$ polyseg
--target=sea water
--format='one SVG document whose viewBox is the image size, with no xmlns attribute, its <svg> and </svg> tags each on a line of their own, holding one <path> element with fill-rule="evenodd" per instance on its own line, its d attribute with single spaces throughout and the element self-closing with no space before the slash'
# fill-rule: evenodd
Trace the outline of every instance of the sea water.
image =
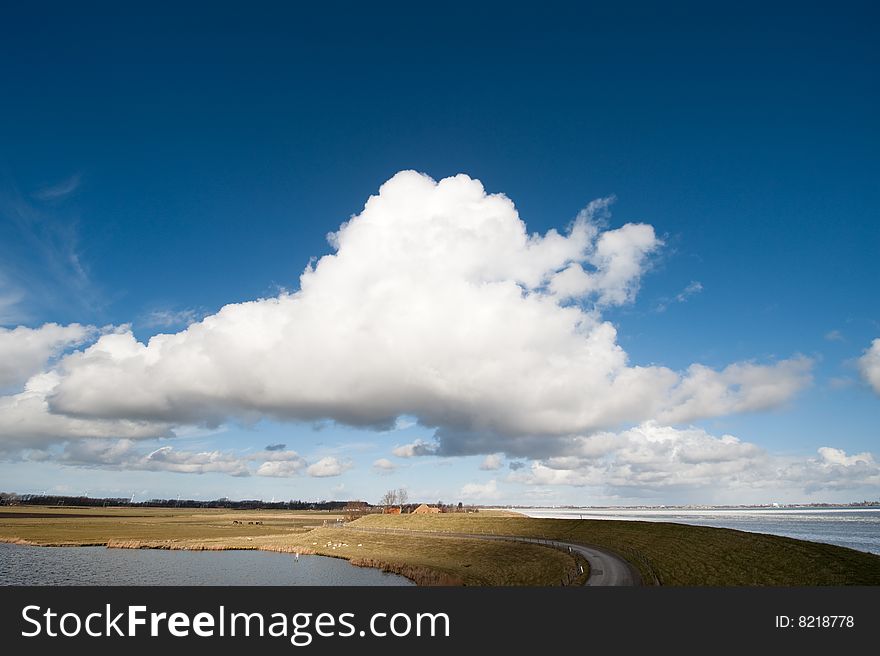
<svg viewBox="0 0 880 656">
<path fill-rule="evenodd" d="M 511 508 L 516 512 L 532 517 L 576 519 L 597 519 L 666 522 L 735 529 L 745 531 L 772 534 L 804 540 L 827 543 L 873 553 L 880 554 L 880 508 L 799 508 L 726 508 L 696 509 L 650 508 Z"/>
</svg>

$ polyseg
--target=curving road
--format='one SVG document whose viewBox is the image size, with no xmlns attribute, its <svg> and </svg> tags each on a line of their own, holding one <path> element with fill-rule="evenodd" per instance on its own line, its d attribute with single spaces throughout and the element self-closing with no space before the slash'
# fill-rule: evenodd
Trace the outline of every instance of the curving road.
<svg viewBox="0 0 880 656">
<path fill-rule="evenodd" d="M 606 550 L 597 547 L 552 540 L 540 542 L 536 540 L 527 540 L 564 548 L 568 548 L 584 557 L 589 562 L 590 574 L 584 586 L 636 586 L 641 585 L 641 578 L 638 572 L 629 562 Z"/>
<path fill-rule="evenodd" d="M 528 542 L 573 551 L 585 558 L 589 564 L 590 574 L 584 586 L 642 586 L 641 577 L 637 569 L 630 563 L 616 554 L 599 547 L 548 539 L 515 536 L 423 531 L 417 531 L 406 529 L 355 527 L 350 525 L 345 528 L 364 532 L 418 534 L 434 537 L 448 537 L 491 540 L 502 540 Z"/>
</svg>

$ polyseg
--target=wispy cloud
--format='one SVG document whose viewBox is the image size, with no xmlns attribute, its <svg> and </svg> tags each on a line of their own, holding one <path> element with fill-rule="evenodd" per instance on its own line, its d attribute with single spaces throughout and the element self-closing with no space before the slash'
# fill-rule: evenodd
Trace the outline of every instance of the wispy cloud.
<svg viewBox="0 0 880 656">
<path fill-rule="evenodd" d="M 501 494 L 498 488 L 496 480 L 493 479 L 484 484 L 476 483 L 470 483 L 466 484 L 461 488 L 460 493 L 463 498 L 474 500 L 482 500 L 486 501 L 500 498 Z"/>
<path fill-rule="evenodd" d="M 59 202 L 66 197 L 61 186 L 45 190 L 56 201 L 50 206 L 27 198 L 11 183 L 5 181 L 0 187 L 0 275 L 13 290 L 27 290 L 27 296 L 17 295 L 15 302 L 18 314 L 28 313 L 31 307 L 49 307 L 56 309 L 66 306 L 93 312 L 101 307 L 101 296 L 91 279 L 81 248 L 76 213 Z M 15 284 L 10 284 L 14 274 Z M 64 187 L 71 188 L 72 182 Z"/>
<path fill-rule="evenodd" d="M 832 342 L 844 342 L 845 338 L 841 331 L 835 329 L 828 332 L 824 335 L 824 340 Z"/>
<path fill-rule="evenodd" d="M 654 310 L 659 313 L 665 312 L 672 303 L 685 303 L 693 296 L 703 291 L 703 286 L 701 282 L 697 281 L 691 281 L 687 286 L 674 296 L 670 298 L 666 297 L 661 298 Z"/>
<path fill-rule="evenodd" d="M 205 313 L 192 309 L 175 310 L 167 309 L 161 309 L 150 312 L 141 322 L 144 327 L 151 328 L 162 328 L 185 327 L 201 319 Z"/>
<path fill-rule="evenodd" d="M 397 466 L 387 458 L 381 458 L 374 461 L 372 466 L 374 471 L 375 472 L 381 475 L 387 475 L 393 473 L 397 468 Z"/>
<path fill-rule="evenodd" d="M 33 197 L 42 201 L 56 201 L 64 198 L 75 192 L 81 186 L 82 178 L 81 174 L 77 173 L 54 184 L 45 186 L 33 193 Z"/>
<path fill-rule="evenodd" d="M 15 325 L 27 320 L 27 314 L 23 311 L 22 304 L 25 295 L 23 291 L 12 284 L 0 270 L 0 326 L 7 325 Z"/>
</svg>

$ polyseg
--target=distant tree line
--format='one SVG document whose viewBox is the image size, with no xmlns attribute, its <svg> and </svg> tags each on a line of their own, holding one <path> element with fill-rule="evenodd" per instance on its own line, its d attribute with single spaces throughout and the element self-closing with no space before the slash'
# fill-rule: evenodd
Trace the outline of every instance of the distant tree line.
<svg viewBox="0 0 880 656">
<path fill-rule="evenodd" d="M 131 507 L 182 508 L 218 508 L 242 510 L 258 509 L 277 510 L 310 510 L 341 511 L 356 502 L 369 509 L 370 505 L 364 502 L 341 501 L 333 500 L 310 501 L 296 500 L 267 502 L 260 500 L 245 500 L 235 501 L 225 498 L 209 500 L 175 499 L 152 499 L 141 501 L 133 501 L 129 498 L 94 498 L 86 496 L 75 496 L 32 494 L 21 494 L 0 492 L 0 506 L 21 505 L 19 504 L 50 506 L 79 506 L 92 507 L 115 506 Z"/>
<path fill-rule="evenodd" d="M 409 501 L 409 495 L 406 487 L 387 491 L 376 506 L 364 501 L 350 500 L 327 500 L 313 501 L 295 500 L 281 501 L 243 500 L 236 501 L 225 498 L 210 500 L 176 499 L 152 499 L 135 501 L 131 498 L 95 498 L 83 495 L 77 496 L 38 494 L 20 494 L 0 491 L 0 506 L 25 505 L 55 506 L 103 507 L 107 506 L 124 507 L 186 508 L 216 508 L 242 510 L 260 509 L 269 510 L 313 510 L 345 512 L 353 517 L 374 512 L 381 512 L 385 509 L 393 507 L 400 508 L 403 514 L 411 512 L 421 504 Z M 464 506 L 460 501 L 456 504 L 447 504 L 441 501 L 428 504 L 444 512 L 463 512 L 474 511 L 474 506 Z"/>
</svg>

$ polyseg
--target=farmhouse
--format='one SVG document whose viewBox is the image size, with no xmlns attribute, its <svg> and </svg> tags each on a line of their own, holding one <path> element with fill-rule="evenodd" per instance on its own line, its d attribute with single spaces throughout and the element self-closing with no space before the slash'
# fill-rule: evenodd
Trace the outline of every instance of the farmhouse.
<svg viewBox="0 0 880 656">
<path fill-rule="evenodd" d="M 421 504 L 411 512 L 414 514 L 437 514 L 441 512 L 438 508 L 429 506 L 425 504 Z"/>
</svg>

